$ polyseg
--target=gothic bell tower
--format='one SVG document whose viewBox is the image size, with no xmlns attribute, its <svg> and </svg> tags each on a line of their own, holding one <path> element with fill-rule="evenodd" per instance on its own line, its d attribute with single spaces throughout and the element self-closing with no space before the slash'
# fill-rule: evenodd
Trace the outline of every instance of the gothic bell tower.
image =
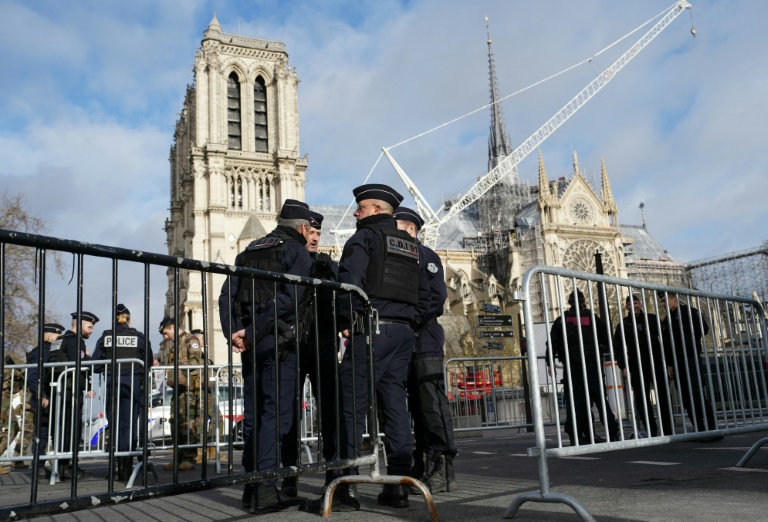
<svg viewBox="0 0 768 522">
<path fill-rule="evenodd" d="M 232 265 L 236 255 L 252 240 L 262 236 L 275 227 L 277 213 L 286 198 L 304 200 L 307 160 L 299 153 L 298 80 L 283 43 L 223 33 L 215 13 L 195 54 L 193 83 L 188 86 L 170 152 L 170 216 L 165 225 L 169 255 Z M 224 276 L 207 274 L 207 324 L 203 324 L 202 282 L 199 274 L 180 274 L 180 301 L 179 316 L 185 330 L 200 328 L 209 332 L 210 358 L 226 360 L 226 345 L 219 326 L 217 300 Z M 169 271 L 166 313 L 173 314 L 173 273 Z"/>
</svg>

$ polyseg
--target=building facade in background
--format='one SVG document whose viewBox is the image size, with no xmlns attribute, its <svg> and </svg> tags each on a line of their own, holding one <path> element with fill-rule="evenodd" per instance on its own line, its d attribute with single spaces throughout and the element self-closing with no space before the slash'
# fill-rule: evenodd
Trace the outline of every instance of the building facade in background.
<svg viewBox="0 0 768 522">
<path fill-rule="evenodd" d="M 236 255 L 252 240 L 263 236 L 276 225 L 277 212 L 286 198 L 304 200 L 306 156 L 300 156 L 297 78 L 283 43 L 222 33 L 215 14 L 194 57 L 194 82 L 188 86 L 170 153 L 171 189 L 170 215 L 165 225 L 169 255 L 232 265 Z M 202 281 L 199 274 L 179 273 L 179 316 L 185 330 L 199 328 L 208 331 L 213 348 L 209 357 L 225 361 L 227 348 L 219 326 L 217 300 L 224 276 L 207 274 L 206 303 L 202 303 Z M 173 315 L 174 272 L 170 269 L 166 313 Z M 208 309 L 207 324 L 203 324 L 203 305 Z"/>
</svg>

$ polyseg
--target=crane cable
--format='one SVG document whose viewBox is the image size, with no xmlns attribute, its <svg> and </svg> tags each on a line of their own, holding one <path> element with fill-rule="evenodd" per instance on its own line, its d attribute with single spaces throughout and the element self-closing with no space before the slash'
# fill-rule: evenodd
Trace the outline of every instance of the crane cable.
<svg viewBox="0 0 768 522">
<path fill-rule="evenodd" d="M 663 15 L 680 3 L 676 1 L 673 5 L 665 9 L 653 17 L 622 37 L 596 53 L 585 59 L 552 75 L 508 95 L 493 103 L 490 103 L 430 129 L 398 143 L 387 148 L 390 150 L 431 133 L 477 113 L 533 88 L 568 72 L 586 63 L 590 63 L 594 59 L 645 27 Z M 381 159 L 381 155 L 377 162 Z"/>
</svg>

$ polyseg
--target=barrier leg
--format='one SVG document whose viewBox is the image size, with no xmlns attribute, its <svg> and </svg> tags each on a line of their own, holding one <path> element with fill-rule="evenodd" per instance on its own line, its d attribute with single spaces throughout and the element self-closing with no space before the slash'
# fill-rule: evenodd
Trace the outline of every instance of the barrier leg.
<svg viewBox="0 0 768 522">
<path fill-rule="evenodd" d="M 736 465 L 738 467 L 744 467 L 747 463 L 762 446 L 768 443 L 768 437 L 756 441 L 753 445 Z"/>
<path fill-rule="evenodd" d="M 509 506 L 503 516 L 503 518 L 508 519 L 513 518 L 520 507 L 526 502 L 530 501 L 534 502 L 557 503 L 562 503 L 571 507 L 576 513 L 582 521 L 589 522 L 594 522 L 595 520 L 583 506 L 571 496 L 558 493 L 550 493 L 544 496 L 539 492 L 530 492 L 518 496 Z"/>
</svg>

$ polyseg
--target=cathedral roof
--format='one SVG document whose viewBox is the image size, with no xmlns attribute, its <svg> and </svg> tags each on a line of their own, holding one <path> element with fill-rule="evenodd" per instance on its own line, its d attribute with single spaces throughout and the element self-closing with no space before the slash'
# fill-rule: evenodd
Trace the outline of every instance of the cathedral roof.
<svg viewBox="0 0 768 522">
<path fill-rule="evenodd" d="M 652 260 L 675 261 L 672 257 L 655 238 L 648 233 L 647 229 L 637 225 L 621 225 L 620 223 L 619 228 L 623 237 L 634 241 L 625 246 L 625 255 L 633 261 L 646 260 Z"/>
</svg>

